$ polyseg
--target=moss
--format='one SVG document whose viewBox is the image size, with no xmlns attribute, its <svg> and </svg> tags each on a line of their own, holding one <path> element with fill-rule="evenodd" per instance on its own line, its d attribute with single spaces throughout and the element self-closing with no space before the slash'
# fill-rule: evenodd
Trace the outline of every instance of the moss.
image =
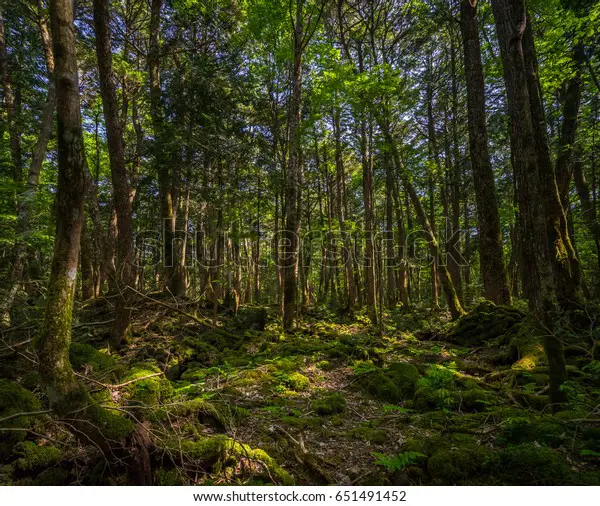
<svg viewBox="0 0 600 506">
<path fill-rule="evenodd" d="M 377 444 L 383 444 L 389 441 L 389 437 L 386 431 L 380 428 L 372 427 L 368 424 L 366 424 L 355 428 L 350 431 L 350 435 L 357 439 L 367 442 Z"/>
<path fill-rule="evenodd" d="M 539 336 L 535 335 L 534 330 L 526 326 L 521 326 L 517 335 L 512 338 L 510 345 L 516 352 L 518 359 L 513 365 L 512 368 L 519 371 L 532 371 L 540 365 L 545 362 L 546 358 L 544 350 Z"/>
<path fill-rule="evenodd" d="M 179 470 L 173 469 L 166 470 L 162 468 L 158 468 L 154 473 L 154 479 L 155 485 L 162 486 L 176 486 L 185 485 L 186 481 Z"/>
<path fill-rule="evenodd" d="M 176 445 L 171 450 L 181 452 L 197 466 L 204 469 L 209 468 L 214 474 L 223 473 L 231 479 L 236 474 L 249 474 L 253 477 L 262 477 L 269 481 L 272 479 L 280 484 L 293 485 L 294 479 L 272 459 L 267 453 L 260 449 L 253 449 L 247 445 L 239 443 L 224 435 L 218 435 L 213 437 L 194 441 L 183 441 Z M 263 464 L 256 465 L 257 461 Z"/>
<path fill-rule="evenodd" d="M 154 376 L 144 379 L 139 379 L 153 374 L 160 373 L 160 369 L 155 365 L 147 363 L 134 364 L 122 381 L 138 380 L 125 387 L 124 391 L 126 396 L 131 402 L 147 405 L 157 405 L 160 401 L 171 398 L 174 392 L 171 382 L 161 375 Z"/>
<path fill-rule="evenodd" d="M 209 367 L 216 365 L 220 359 L 220 353 L 218 349 L 206 341 L 203 336 L 201 337 L 185 337 L 179 347 L 179 353 L 184 360 L 193 360 L 199 362 L 202 366 Z"/>
<path fill-rule="evenodd" d="M 206 373 L 206 368 L 189 367 L 181 376 L 181 380 L 193 383 L 201 381 L 205 379 L 207 374 Z"/>
<path fill-rule="evenodd" d="M 319 416 L 325 416 L 344 413 L 346 410 L 346 400 L 343 395 L 337 393 L 334 393 L 315 399 L 312 404 L 313 409 Z"/>
<path fill-rule="evenodd" d="M 124 417 L 121 413 L 109 408 L 104 408 L 96 405 L 90 407 L 90 414 L 92 419 L 100 428 L 103 434 L 107 439 L 116 440 L 120 440 L 130 436 L 134 429 L 134 424 L 128 419 Z"/>
<path fill-rule="evenodd" d="M 333 368 L 333 366 L 329 361 L 325 360 L 321 360 L 323 361 L 319 361 L 316 365 L 317 368 L 322 370 L 325 371 L 331 371 Z"/>
<path fill-rule="evenodd" d="M 16 470 L 27 473 L 38 472 L 49 467 L 56 465 L 61 459 L 61 451 L 56 447 L 49 445 L 45 445 L 39 446 L 30 441 L 23 441 L 14 447 L 13 454 L 18 457 L 15 462 L 15 466 Z"/>
<path fill-rule="evenodd" d="M 66 470 L 59 467 L 54 467 L 43 471 L 36 477 L 35 481 L 35 485 L 42 486 L 58 486 L 67 485 L 70 480 L 70 473 Z"/>
<path fill-rule="evenodd" d="M 177 416 L 194 416 L 204 425 L 209 425 L 221 430 L 226 428 L 231 425 L 231 416 L 226 415 L 225 409 L 219 409 L 216 404 L 201 398 L 196 398 L 177 403 L 170 411 Z"/>
<path fill-rule="evenodd" d="M 511 444 L 520 444 L 530 442 L 535 442 L 556 448 L 566 441 L 571 440 L 572 436 L 570 428 L 550 417 L 543 417 L 534 419 L 524 418 L 513 418 L 503 425 L 502 433 L 497 437 L 500 442 Z"/>
<path fill-rule="evenodd" d="M 506 306 L 496 305 L 488 301 L 483 301 L 469 314 L 459 319 L 454 325 L 446 337 L 447 341 L 466 346 L 478 346 L 490 343 L 494 341 L 498 344 L 502 344 L 512 334 L 516 331 L 524 316 L 521 312 L 513 308 Z"/>
<path fill-rule="evenodd" d="M 457 394 L 458 405 L 461 410 L 480 411 L 485 410 L 490 404 L 492 399 L 490 394 L 483 390 L 478 388 L 476 388 L 458 392 Z"/>
<path fill-rule="evenodd" d="M 107 354 L 102 352 L 87 344 L 72 342 L 69 349 L 69 356 L 71 364 L 76 371 L 82 369 L 86 366 L 91 366 L 95 372 L 105 371 L 116 366 L 117 362 L 115 358 Z"/>
<path fill-rule="evenodd" d="M 41 383 L 41 379 L 39 373 L 34 370 L 25 374 L 21 380 L 21 386 L 26 389 L 32 391 L 39 387 Z"/>
<path fill-rule="evenodd" d="M 5 418 L 18 413 L 36 411 L 40 410 L 40 403 L 38 398 L 31 392 L 23 388 L 17 383 L 2 379 L 0 379 L 0 418 Z M 7 457 L 14 445 L 26 438 L 26 432 L 22 431 L 0 431 L 0 461 L 3 457 Z M 1 423 L 4 428 L 31 428 L 32 420 L 30 417 L 22 416 Z"/>
<path fill-rule="evenodd" d="M 402 396 L 397 386 L 383 371 L 379 369 L 363 375 L 359 377 L 358 383 L 360 387 L 372 396 L 377 399 L 387 402 L 395 403 L 401 400 Z"/>
<path fill-rule="evenodd" d="M 504 484 L 511 485 L 562 485 L 575 484 L 578 480 L 576 474 L 569 466 L 560 453 L 547 447 L 540 446 L 533 443 L 525 443 L 518 446 L 510 446 L 493 456 L 490 462 L 493 475 Z"/>
<path fill-rule="evenodd" d="M 298 372 L 294 372 L 284 377 L 284 382 L 286 386 L 292 390 L 299 392 L 308 390 L 310 384 L 310 380 L 305 376 Z"/>
<path fill-rule="evenodd" d="M 434 390 L 428 387 L 422 387 L 417 389 L 414 395 L 413 400 L 413 409 L 421 411 L 427 411 L 435 409 L 438 407 L 438 398 Z"/>
<path fill-rule="evenodd" d="M 389 365 L 385 372 L 388 377 L 392 380 L 397 387 L 402 398 L 410 398 L 414 395 L 416 384 L 420 377 L 419 371 L 414 365 L 406 363 L 397 362 Z"/>
<path fill-rule="evenodd" d="M 487 449 L 481 446 L 474 444 L 466 444 L 440 448 L 428 459 L 427 466 L 427 471 L 435 483 L 447 485 L 461 484 L 472 478 L 480 478 L 484 473 L 484 465 L 487 459 L 488 453 Z"/>
</svg>

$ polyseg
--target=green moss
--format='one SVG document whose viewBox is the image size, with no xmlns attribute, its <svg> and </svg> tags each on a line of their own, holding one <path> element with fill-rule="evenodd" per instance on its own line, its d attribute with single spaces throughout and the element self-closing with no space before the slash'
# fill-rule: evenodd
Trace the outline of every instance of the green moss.
<svg viewBox="0 0 600 506">
<path fill-rule="evenodd" d="M 461 410 L 480 411 L 485 410 L 490 405 L 492 398 L 486 391 L 478 388 L 468 390 L 459 392 L 457 394 L 458 405 Z"/>
<path fill-rule="evenodd" d="M 67 485 L 70 480 L 70 473 L 66 470 L 59 467 L 55 467 L 42 471 L 35 479 L 35 485 L 40 486 L 58 486 Z"/>
<path fill-rule="evenodd" d="M 274 461 L 267 453 L 260 449 L 253 449 L 246 445 L 237 442 L 224 435 L 218 435 L 213 437 L 194 441 L 183 441 L 175 445 L 172 451 L 180 451 L 198 467 L 210 469 L 214 473 L 223 473 L 230 478 L 234 478 L 238 474 L 249 474 L 254 478 L 258 476 L 270 481 L 271 478 L 280 484 L 293 485 L 294 479 Z M 258 460 L 263 465 L 255 465 Z"/>
<path fill-rule="evenodd" d="M 569 466 L 560 453 L 547 447 L 540 446 L 533 443 L 525 443 L 518 446 L 510 446 L 497 454 L 490 461 L 493 476 L 504 484 L 511 485 L 561 485 L 576 484 L 578 480 L 576 474 Z"/>
<path fill-rule="evenodd" d="M 391 379 L 398 388 L 400 395 L 404 398 L 410 398 L 414 395 L 416 384 L 420 377 L 418 370 L 413 364 L 396 362 L 389 365 L 385 372 L 387 376 Z"/>
<path fill-rule="evenodd" d="M 385 430 L 374 427 L 372 427 L 368 424 L 364 424 L 351 430 L 350 435 L 365 442 L 377 444 L 383 444 L 389 441 L 389 436 Z"/>
<path fill-rule="evenodd" d="M 556 448 L 565 442 L 572 439 L 572 430 L 564 424 L 557 421 L 551 417 L 531 418 L 514 418 L 507 421 L 503 426 L 502 433 L 497 437 L 500 442 L 511 444 L 517 444 L 537 442 L 541 444 Z"/>
<path fill-rule="evenodd" d="M 483 468 L 488 456 L 488 451 L 483 447 L 472 444 L 468 444 L 462 443 L 462 445 L 453 445 L 449 447 L 444 447 L 435 452 L 428 460 L 427 465 L 427 470 L 434 482 L 446 485 L 462 484 L 471 478 L 480 477 L 484 472 Z"/>
<path fill-rule="evenodd" d="M 154 477 L 155 485 L 162 486 L 176 486 L 185 485 L 186 481 L 179 470 L 173 469 L 166 470 L 162 468 L 158 468 L 154 473 Z"/>
<path fill-rule="evenodd" d="M 323 361 L 319 361 L 316 365 L 316 367 L 324 371 L 331 371 L 333 368 L 333 366 L 329 361 L 325 360 L 321 360 Z"/>
<path fill-rule="evenodd" d="M 0 418 L 5 418 L 18 413 L 37 411 L 41 409 L 39 399 L 31 392 L 23 388 L 17 383 L 2 379 L 0 379 Z M 0 431 L 0 461 L 3 457 L 7 457 L 14 445 L 25 438 L 27 432 L 21 431 Z M 1 423 L 4 428 L 31 428 L 32 420 L 30 417 L 22 416 Z"/>
<path fill-rule="evenodd" d="M 117 362 L 115 358 L 107 354 L 102 352 L 87 344 L 72 342 L 69 349 L 69 356 L 71 364 L 75 370 L 83 369 L 86 366 L 91 366 L 95 372 L 104 371 L 112 368 L 116 366 Z"/>
<path fill-rule="evenodd" d="M 402 396 L 398 387 L 383 371 L 379 369 L 360 376 L 358 382 L 359 386 L 368 393 L 375 398 L 386 402 L 395 403 L 401 400 Z"/>
<path fill-rule="evenodd" d="M 160 372 L 160 370 L 156 365 L 148 363 L 134 364 L 123 379 L 123 382 L 138 380 L 125 387 L 124 391 L 126 396 L 131 402 L 147 405 L 156 405 L 161 401 L 167 400 L 174 394 L 172 383 L 161 375 L 154 376 L 144 379 L 140 379 Z"/>
<path fill-rule="evenodd" d="M 524 314 L 513 308 L 506 306 L 498 306 L 489 301 L 483 301 L 469 314 L 459 319 L 454 325 L 446 337 L 447 341 L 466 346 L 478 346 L 488 344 L 495 342 L 499 344 L 505 343 L 517 329 L 523 318 Z"/>
<path fill-rule="evenodd" d="M 340 393 L 333 393 L 314 399 L 312 405 L 313 409 L 318 415 L 323 416 L 344 413 L 346 409 L 346 399 Z"/>
<path fill-rule="evenodd" d="M 14 455 L 18 457 L 15 463 L 15 467 L 18 471 L 25 472 L 37 472 L 57 464 L 61 459 L 62 454 L 58 448 L 50 445 L 39 446 L 30 441 L 23 441 L 15 446 L 13 451 Z"/>
<path fill-rule="evenodd" d="M 438 398 L 434 390 L 428 387 L 422 387 L 417 389 L 414 395 L 413 402 L 413 409 L 421 411 L 427 411 L 435 409 L 438 407 Z"/>
<path fill-rule="evenodd" d="M 128 419 L 123 416 L 120 412 L 94 405 L 89 408 L 91 417 L 95 424 L 97 424 L 100 428 L 103 434 L 107 439 L 116 440 L 120 440 L 130 436 L 134 429 L 134 424 Z"/>
<path fill-rule="evenodd" d="M 292 390 L 299 392 L 308 390 L 310 386 L 310 380 L 305 376 L 298 372 L 294 372 L 284 377 L 284 384 Z"/>
</svg>

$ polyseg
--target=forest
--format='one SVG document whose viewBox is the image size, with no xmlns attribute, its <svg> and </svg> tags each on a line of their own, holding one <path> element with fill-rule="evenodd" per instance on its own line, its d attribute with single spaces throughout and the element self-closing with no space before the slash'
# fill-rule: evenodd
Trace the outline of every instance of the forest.
<svg viewBox="0 0 600 506">
<path fill-rule="evenodd" d="M 600 0 L 0 0 L 0 485 L 600 485 L 600 265 Z"/>
</svg>

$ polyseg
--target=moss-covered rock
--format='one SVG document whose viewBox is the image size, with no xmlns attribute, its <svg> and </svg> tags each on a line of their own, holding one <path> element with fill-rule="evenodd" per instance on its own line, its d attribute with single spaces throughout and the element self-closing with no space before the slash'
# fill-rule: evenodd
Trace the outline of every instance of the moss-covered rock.
<svg viewBox="0 0 600 506">
<path fill-rule="evenodd" d="M 505 343 L 516 330 L 524 317 L 523 313 L 514 308 L 495 304 L 489 301 L 483 301 L 469 314 L 459 319 L 447 335 L 445 340 L 465 346 L 478 346 L 494 342 L 500 344 Z"/>
<path fill-rule="evenodd" d="M 490 462 L 493 476 L 503 484 L 512 485 L 563 485 L 576 484 L 580 479 L 576 472 L 572 470 L 562 455 L 555 450 L 532 443 L 525 443 L 517 446 L 510 446 L 494 455 Z"/>
<path fill-rule="evenodd" d="M 172 396 L 174 392 L 172 384 L 163 376 L 159 374 L 161 371 L 156 365 L 149 363 L 138 363 L 133 365 L 123 379 L 123 382 L 135 380 L 129 385 L 124 388 L 125 396 L 133 403 L 148 405 L 156 405 L 161 401 L 167 400 Z"/>
<path fill-rule="evenodd" d="M 421 387 L 416 390 L 413 399 L 413 409 L 420 411 L 427 411 L 435 409 L 438 407 L 438 398 L 433 389 L 428 387 Z"/>
<path fill-rule="evenodd" d="M 92 368 L 93 372 L 101 372 L 116 367 L 117 363 L 116 359 L 108 354 L 98 350 L 90 345 L 83 343 L 72 342 L 69 349 L 69 356 L 71 364 L 75 370 L 80 370 L 87 366 Z"/>
<path fill-rule="evenodd" d="M 15 469 L 20 472 L 25 473 L 34 473 L 55 465 L 61 460 L 61 451 L 56 447 L 49 445 L 37 445 L 31 441 L 24 441 L 17 444 L 13 450 L 13 454 L 18 457 L 15 462 Z"/>
<path fill-rule="evenodd" d="M 113 410 L 108 407 L 102 407 L 94 405 L 89 408 L 90 415 L 93 421 L 100 429 L 106 438 L 112 440 L 121 440 L 130 436 L 134 429 L 134 425 L 132 421 L 127 418 L 119 411 Z"/>
<path fill-rule="evenodd" d="M 483 411 L 491 404 L 492 396 L 482 389 L 476 388 L 467 390 L 456 393 L 457 403 L 460 409 L 464 411 Z"/>
<path fill-rule="evenodd" d="M 412 398 L 414 394 L 416 385 L 420 377 L 419 371 L 414 365 L 406 363 L 397 362 L 395 363 L 391 363 L 385 371 L 386 375 L 391 379 L 398 388 L 400 395 L 404 398 Z"/>
<path fill-rule="evenodd" d="M 362 375 L 358 379 L 359 386 L 373 397 L 386 402 L 395 403 L 401 400 L 402 396 L 398 387 L 382 370 L 378 369 Z"/>
<path fill-rule="evenodd" d="M 525 417 L 509 419 L 503 426 L 502 432 L 498 437 L 498 441 L 509 444 L 516 444 L 531 443 L 535 442 L 555 448 L 573 438 L 572 429 L 565 424 L 558 421 L 552 417 L 526 418 Z"/>
<path fill-rule="evenodd" d="M 313 400 L 312 405 L 313 409 L 318 415 L 323 416 L 338 414 L 345 412 L 347 403 L 345 397 L 338 393 L 332 393 Z"/>
<path fill-rule="evenodd" d="M 484 447 L 473 444 L 463 444 L 440 448 L 428 459 L 427 466 L 427 470 L 434 483 L 448 485 L 462 484 L 468 482 L 469 479 L 481 477 L 485 472 L 483 468 L 489 454 L 488 450 Z"/>
<path fill-rule="evenodd" d="M 283 377 L 283 382 L 288 388 L 297 392 L 300 392 L 308 390 L 310 386 L 310 382 L 309 378 L 300 373 L 296 372 L 292 372 L 292 373 Z"/>
<path fill-rule="evenodd" d="M 27 412 L 31 412 L 40 410 L 40 403 L 38 398 L 31 392 L 23 388 L 17 383 L 2 379 L 0 379 L 0 418 L 5 418 L 18 413 Z M 0 460 L 7 457 L 14 445 L 25 438 L 27 432 L 21 431 L 14 430 L 10 431 L 0 431 Z M 32 418 L 25 416 L 21 416 L 1 423 L 4 428 L 30 428 L 32 423 Z"/>
<path fill-rule="evenodd" d="M 193 465 L 216 474 L 221 473 L 231 479 L 242 477 L 261 478 L 268 482 L 274 481 L 284 485 L 291 485 L 295 482 L 292 477 L 273 460 L 267 453 L 260 449 L 253 449 L 247 445 L 239 443 L 224 435 L 216 436 L 195 441 L 188 440 L 175 443 L 171 450 L 184 455 Z"/>
</svg>

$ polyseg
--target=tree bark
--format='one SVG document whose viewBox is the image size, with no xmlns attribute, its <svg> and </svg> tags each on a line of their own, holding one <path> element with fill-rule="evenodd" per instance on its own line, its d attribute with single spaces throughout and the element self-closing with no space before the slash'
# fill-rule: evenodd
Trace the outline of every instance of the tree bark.
<svg viewBox="0 0 600 506">
<path fill-rule="evenodd" d="M 124 144 L 119 117 L 119 111 L 116 94 L 115 79 L 112 67 L 112 54 L 109 27 L 109 9 L 108 2 L 104 0 L 94 0 L 94 23 L 96 35 L 96 51 L 107 138 L 113 188 L 113 198 L 117 221 L 118 234 L 117 239 L 117 277 L 118 296 L 116 302 L 116 313 L 111 338 L 114 346 L 119 347 L 126 342 L 130 332 L 131 309 L 129 288 L 134 286 L 134 271 L 133 266 L 134 258 L 132 217 L 129 184 L 127 178 L 124 153 Z"/>
<path fill-rule="evenodd" d="M 494 177 L 488 146 L 488 138 L 485 107 L 485 84 L 482 63 L 476 9 L 471 0 L 461 0 L 461 27 L 463 42 L 467 92 L 468 125 L 470 144 L 470 152 L 478 216 L 480 263 L 480 269 L 483 280 L 484 296 L 498 304 L 510 304 L 511 300 L 507 274 L 503 257 L 500 222 Z"/>
<path fill-rule="evenodd" d="M 544 346 L 549 361 L 551 401 L 555 406 L 566 401 L 566 394 L 560 389 L 567 378 L 566 365 L 562 343 L 552 332 L 554 314 L 557 304 L 549 245 L 546 233 L 546 221 L 543 191 L 536 147 L 536 140 L 531 109 L 523 44 L 523 37 L 526 30 L 527 19 L 525 6 L 522 0 L 491 0 L 500 47 L 509 108 L 512 162 L 516 186 L 516 195 L 519 212 L 518 216 L 521 260 L 521 273 L 524 291 L 532 311 L 545 328 Z"/>
</svg>

